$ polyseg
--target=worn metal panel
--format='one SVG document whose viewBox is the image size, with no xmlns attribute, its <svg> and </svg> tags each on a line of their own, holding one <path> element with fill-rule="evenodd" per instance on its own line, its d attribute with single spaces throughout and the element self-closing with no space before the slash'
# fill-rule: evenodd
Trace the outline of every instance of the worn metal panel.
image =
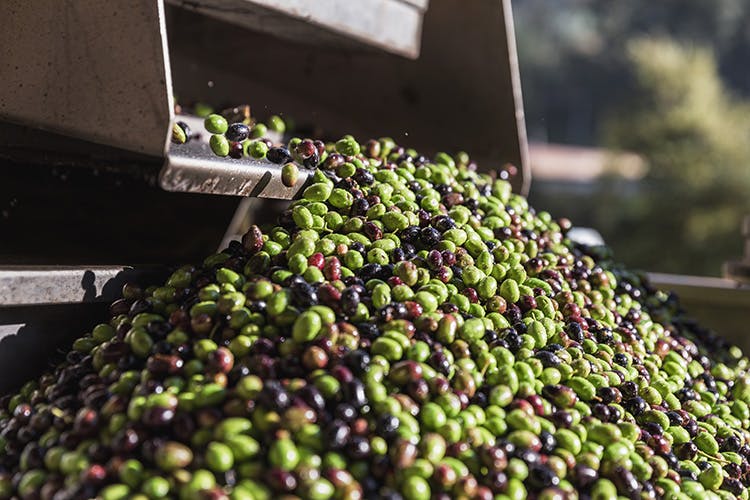
<svg viewBox="0 0 750 500">
<path fill-rule="evenodd" d="M 183 99 L 222 102 L 249 99 L 266 110 L 284 113 L 319 126 L 333 135 L 350 132 L 363 136 L 391 134 L 406 145 L 412 145 L 428 153 L 466 149 L 485 167 L 495 167 L 511 161 L 523 170 L 514 182 L 517 191 L 526 193 L 529 182 L 523 112 L 509 0 L 443 0 L 433 3 L 425 14 L 422 53 L 414 62 L 386 52 L 319 45 L 315 37 L 325 37 L 321 23 L 341 23 L 351 30 L 363 28 L 368 36 L 376 37 L 410 16 L 397 16 L 390 9 L 409 9 L 421 15 L 425 0 L 330 0 L 281 2 L 277 0 L 208 0 L 190 2 L 190 6 L 237 20 L 231 9 L 206 7 L 211 2 L 237 2 L 269 10 L 273 7 L 287 14 L 260 18 L 269 33 L 296 39 L 297 43 L 207 20 L 204 16 L 183 17 L 177 9 L 170 11 L 171 58 L 167 56 L 162 1 L 138 0 L 123 7 L 121 3 L 93 1 L 10 0 L 0 3 L 0 17 L 6 21 L 0 35 L 0 70 L 5 80 L 0 92 L 0 118 L 22 123 L 153 156 L 163 156 L 173 113 L 169 61 L 174 58 L 177 92 Z M 384 28 L 369 23 L 380 16 L 387 21 Z M 295 37 L 297 25 L 303 26 L 302 36 Z"/>
<path fill-rule="evenodd" d="M 331 138 L 350 133 L 361 139 L 391 134 L 398 142 L 430 154 L 442 150 L 450 152 L 465 150 L 485 168 L 498 167 L 509 161 L 522 169 L 514 185 L 517 192 L 527 193 L 530 177 L 519 72 L 515 49 L 511 6 L 508 0 L 442 0 L 432 2 L 425 14 L 420 57 L 414 61 L 383 52 L 342 50 L 279 39 L 226 24 L 180 9 L 168 10 L 168 28 L 177 95 L 207 102 L 252 101 L 256 112 L 286 114 L 300 124 L 313 124 Z M 216 53 L 233 54 L 229 57 L 217 58 Z"/>
<path fill-rule="evenodd" d="M 163 0 L 133 0 L 126 2 L 95 0 L 3 0 L 0 4 L 0 74 L 2 78 L 0 89 L 0 119 L 53 131 L 99 143 L 154 156 L 163 156 L 173 111 L 171 76 L 167 54 Z"/>
<path fill-rule="evenodd" d="M 161 282 L 169 275 L 166 267 L 90 266 L 2 266 L 0 270 L 0 395 L 37 376 L 54 363 L 63 359 L 63 355 L 73 340 L 87 334 L 97 323 L 108 320 L 108 304 L 120 297 L 123 284 L 127 282 L 136 283 L 142 287 Z"/>
<path fill-rule="evenodd" d="M 236 160 L 216 157 L 204 142 L 192 141 L 186 144 L 171 148 L 160 176 L 160 186 L 167 191 L 226 195 L 281 199 L 291 199 L 299 192 L 312 174 L 312 170 L 301 168 L 298 182 L 295 186 L 287 187 L 281 182 L 281 167 L 266 161 L 262 161 L 245 158 Z"/>
<path fill-rule="evenodd" d="M 149 280 L 155 280 L 166 275 L 164 268 L 135 268 L 128 266 L 76 266 L 72 267 L 56 266 L 1 266 L 0 271 L 0 306 L 21 306 L 93 302 L 109 302 L 119 298 L 122 287 L 127 282 L 143 282 Z"/>
<path fill-rule="evenodd" d="M 428 0 L 185 0 L 167 0 L 172 4 L 242 26 L 266 32 L 275 36 L 312 44 L 346 47 L 356 46 L 356 41 L 362 46 L 371 46 L 410 58 L 416 58 L 419 54 L 423 11 L 427 9 Z"/>
</svg>

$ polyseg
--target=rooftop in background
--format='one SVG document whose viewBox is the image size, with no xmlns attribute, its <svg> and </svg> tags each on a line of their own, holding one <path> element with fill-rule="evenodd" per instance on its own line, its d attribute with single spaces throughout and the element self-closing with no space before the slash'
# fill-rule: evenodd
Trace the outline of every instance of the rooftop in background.
<svg viewBox="0 0 750 500">
<path fill-rule="evenodd" d="M 627 152 L 617 152 L 605 149 L 557 144 L 537 143 L 531 142 L 529 146 L 529 155 L 532 175 L 534 179 L 574 182 L 590 182 L 607 174 L 617 175 L 630 180 L 639 180 L 646 174 L 646 165 L 644 159 L 638 154 Z"/>
</svg>

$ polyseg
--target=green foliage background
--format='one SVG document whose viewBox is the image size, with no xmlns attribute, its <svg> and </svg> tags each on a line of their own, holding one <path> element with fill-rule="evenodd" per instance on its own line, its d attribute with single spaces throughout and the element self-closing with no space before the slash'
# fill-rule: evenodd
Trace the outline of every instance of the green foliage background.
<svg viewBox="0 0 750 500">
<path fill-rule="evenodd" d="M 528 127 L 532 139 L 566 143 L 595 145 L 638 152 L 649 165 L 645 178 L 637 184 L 613 177 L 584 188 L 534 183 L 531 200 L 540 207 L 573 217 L 578 225 L 589 225 L 601 231 L 620 259 L 633 266 L 664 272 L 719 275 L 722 262 L 742 252 L 739 231 L 742 216 L 750 210 L 750 77 L 750 2 L 734 0 L 703 1 L 691 0 L 648 2 L 640 0 L 625 2 L 558 0 L 524 0 L 514 3 Z"/>
</svg>

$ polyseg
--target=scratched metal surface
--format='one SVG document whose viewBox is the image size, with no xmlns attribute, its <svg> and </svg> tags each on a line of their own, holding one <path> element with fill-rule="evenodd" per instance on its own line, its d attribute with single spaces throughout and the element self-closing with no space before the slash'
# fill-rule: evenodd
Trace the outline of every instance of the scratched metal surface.
<svg viewBox="0 0 750 500">
<path fill-rule="evenodd" d="M 0 74 L 2 78 L 0 89 L 0 119 L 61 133 L 94 142 L 154 156 L 164 156 L 173 110 L 171 75 L 167 53 L 163 0 L 133 0 L 123 2 L 100 0 L 1 0 L 0 5 Z"/>
<path fill-rule="evenodd" d="M 363 138 L 391 135 L 399 142 L 431 155 L 440 150 L 453 151 L 466 150 L 482 168 L 496 168 L 509 161 L 522 169 L 514 182 L 515 191 L 527 193 L 531 177 L 528 167 L 523 106 L 510 0 L 441 0 L 431 2 L 425 14 L 419 59 L 411 60 L 385 51 L 332 48 L 268 35 L 264 32 L 249 30 L 183 9 L 168 6 L 168 29 L 176 95 L 209 102 L 237 95 L 240 102 L 247 99 L 257 109 L 293 117 L 298 124 L 312 124 L 332 138 L 348 133 Z M 216 58 L 217 53 L 233 54 L 228 58 Z"/>
<path fill-rule="evenodd" d="M 167 0 L 169 3 L 245 27 L 265 32 L 277 37 L 298 41 L 313 45 L 360 49 L 372 47 L 415 60 L 419 55 L 423 15 L 429 4 L 429 0 Z"/>
<path fill-rule="evenodd" d="M 336 135 L 346 132 L 375 137 L 387 133 L 408 136 L 408 143 L 430 154 L 437 145 L 450 151 L 465 148 L 483 165 L 518 164 L 523 172 L 516 180 L 516 190 L 527 192 L 529 181 L 523 112 L 514 42 L 510 0 L 445 0 L 433 3 L 425 13 L 426 0 L 202 0 L 182 1 L 182 5 L 219 17 L 222 12 L 237 22 L 234 9 L 242 7 L 252 17 L 251 6 L 278 11 L 276 16 L 260 16 L 257 20 L 263 33 L 233 27 L 178 8 L 170 9 L 170 32 L 172 53 L 168 53 L 163 0 L 137 0 L 124 4 L 110 1 L 7 0 L 0 3 L 0 76 L 0 119 L 20 123 L 163 159 L 173 112 L 170 60 L 175 64 L 176 92 L 186 100 L 214 102 L 244 95 L 279 113 L 289 108 L 290 113 Z M 235 163 L 220 164 L 205 158 L 170 153 L 162 177 L 162 187 L 175 190 L 288 198 L 294 194 L 279 184 L 277 171 L 257 172 L 259 164 L 239 168 Z M 318 43 L 335 22 L 347 28 L 351 39 L 359 28 L 375 39 L 397 26 L 400 33 L 412 32 L 399 24 L 410 17 L 389 9 L 407 9 L 418 12 L 420 32 L 411 34 L 419 41 L 424 13 L 424 37 L 419 58 L 412 61 L 385 51 L 330 48 Z M 279 61 L 303 61 L 276 72 L 255 69 L 278 67 Z M 216 59 L 216 53 L 233 53 L 237 57 Z M 297 25 L 305 26 L 300 40 L 295 37 Z M 473 126 L 456 128 L 452 123 L 469 123 Z M 240 190 L 227 186 L 239 180 Z M 281 34 L 298 42 L 275 38 Z M 333 17 L 319 18 L 326 11 Z"/>
<path fill-rule="evenodd" d="M 126 282 L 155 282 L 168 275 L 163 267 L 152 266 L 135 268 L 127 266 L 0 266 L 0 307 L 57 304 L 67 304 L 93 302 L 109 302 L 119 298 L 122 287 Z"/>
<path fill-rule="evenodd" d="M 206 143 L 197 140 L 178 146 L 172 146 L 168 153 L 159 178 L 160 187 L 168 191 L 254 197 L 280 199 L 293 199 L 303 188 L 313 171 L 301 168 L 298 182 L 292 187 L 285 186 L 281 180 L 281 167 L 264 160 L 219 158 L 212 153 Z"/>
</svg>

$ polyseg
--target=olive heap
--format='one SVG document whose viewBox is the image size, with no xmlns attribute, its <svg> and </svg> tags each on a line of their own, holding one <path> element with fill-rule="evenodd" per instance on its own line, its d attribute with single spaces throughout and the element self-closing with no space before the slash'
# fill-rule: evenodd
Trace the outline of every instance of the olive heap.
<svg viewBox="0 0 750 500">
<path fill-rule="evenodd" d="M 524 198 L 512 193 L 506 170 L 481 175 L 465 153 L 427 158 L 386 138 L 360 144 L 348 135 L 333 145 L 301 138 L 276 146 L 246 125 L 212 115 L 206 122 L 214 151 L 221 156 L 249 156 L 283 165 L 285 184 L 294 185 L 299 167 L 315 169 L 309 184 L 272 227 L 256 227 L 198 266 L 179 267 L 161 287 L 124 286 L 122 298 L 111 304 L 109 320 L 75 342 L 61 365 L 0 401 L 0 497 L 28 499 L 336 499 L 553 499 L 748 498 L 750 446 L 750 383 L 747 360 L 738 349 L 684 317 L 674 296 L 653 289 L 643 276 L 615 265 L 606 249 L 577 245 L 565 237 L 571 223 L 531 209 Z"/>
</svg>

